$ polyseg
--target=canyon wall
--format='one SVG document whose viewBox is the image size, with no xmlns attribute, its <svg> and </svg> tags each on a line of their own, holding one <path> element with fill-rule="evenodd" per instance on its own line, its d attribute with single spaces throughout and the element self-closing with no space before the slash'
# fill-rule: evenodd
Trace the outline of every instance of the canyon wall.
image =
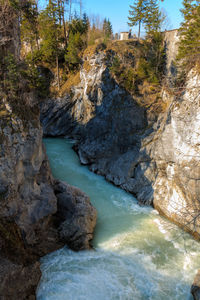
<svg viewBox="0 0 200 300">
<path fill-rule="evenodd" d="M 96 210 L 92 207 L 88 198 L 83 192 L 62 182 L 53 179 L 44 147 L 42 143 L 42 139 L 43 135 L 39 120 L 38 107 L 23 104 L 23 108 L 19 102 L 17 107 L 23 111 L 25 118 L 22 118 L 22 114 L 18 115 L 9 101 L 4 100 L 1 105 L 0 134 L 0 240 L 0 258 L 1 262 L 0 275 L 0 299 L 25 299 L 29 296 L 35 297 L 35 290 L 41 275 L 40 268 L 38 261 L 41 256 L 67 245 L 74 250 L 90 249 L 90 245 L 93 235 L 92 233 L 96 223 Z"/>
<path fill-rule="evenodd" d="M 0 55 L 2 67 L 0 75 L 0 191 L 0 299 L 4 300 L 35 299 L 36 288 L 41 276 L 39 261 L 40 257 L 65 245 L 74 250 L 91 249 L 90 244 L 96 222 L 96 210 L 91 205 L 88 197 L 78 189 L 67 184 L 53 179 L 44 147 L 42 143 L 43 134 L 39 119 L 38 101 L 34 93 L 28 86 L 27 80 L 19 73 L 19 83 L 11 80 L 4 64 L 7 56 L 12 57 L 12 63 L 16 65 L 16 69 L 22 65 L 19 58 L 20 43 L 19 38 L 19 11 L 11 6 L 6 0 L 0 7 L 1 16 L 0 31 L 1 40 L 0 47 Z"/>
<path fill-rule="evenodd" d="M 199 103 L 200 99 L 199 92 L 200 76 L 193 71 L 189 73 L 183 90 L 173 88 L 171 83 L 162 87 L 160 105 L 166 108 L 159 111 L 151 108 L 147 108 L 139 103 L 136 95 L 130 93 L 119 85 L 111 73 L 110 68 L 112 64 L 112 55 L 107 55 L 106 51 L 101 50 L 93 53 L 86 52 L 83 58 L 83 66 L 80 72 L 80 84 L 71 88 L 71 94 L 59 99 L 49 99 L 42 105 L 41 116 L 45 135 L 50 136 L 66 135 L 78 140 L 75 149 L 78 153 L 82 164 L 87 164 L 92 171 L 105 176 L 107 180 L 133 194 L 141 204 L 153 205 L 162 214 L 199 238 L 200 233 L 199 224 L 199 214 L 200 204 L 199 193 L 200 189 L 199 156 L 200 145 L 199 140 L 200 119 Z M 171 79 L 174 75 L 173 60 L 176 54 L 178 36 L 176 30 L 166 34 L 166 53 L 167 57 L 166 72 Z"/>
</svg>

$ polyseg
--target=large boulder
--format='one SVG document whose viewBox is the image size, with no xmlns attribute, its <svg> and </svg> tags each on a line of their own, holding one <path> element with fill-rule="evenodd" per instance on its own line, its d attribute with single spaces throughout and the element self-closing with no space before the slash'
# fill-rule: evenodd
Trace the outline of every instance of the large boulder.
<svg viewBox="0 0 200 300">
<path fill-rule="evenodd" d="M 87 195 L 83 193 L 80 189 L 70 186 L 63 182 L 55 181 L 54 188 L 55 193 L 58 200 L 58 210 L 56 216 L 60 224 L 59 229 L 59 233 L 61 240 L 65 242 L 70 248 L 76 251 L 80 250 L 91 249 L 91 241 L 93 237 L 93 234 L 96 223 L 97 213 L 95 208 L 91 204 L 89 199 Z"/>
</svg>

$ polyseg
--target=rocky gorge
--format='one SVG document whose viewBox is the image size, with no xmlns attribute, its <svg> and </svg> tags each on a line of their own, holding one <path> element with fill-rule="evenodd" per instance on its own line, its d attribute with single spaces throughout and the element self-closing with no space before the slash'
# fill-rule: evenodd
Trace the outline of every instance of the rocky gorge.
<svg viewBox="0 0 200 300">
<path fill-rule="evenodd" d="M 184 90 L 177 90 L 169 85 L 162 87 L 160 103 L 154 103 L 148 108 L 138 102 L 137 97 L 128 93 L 126 89 L 122 88 L 113 77 L 110 72 L 110 56 L 108 60 L 105 51 L 98 51 L 91 55 L 85 54 L 83 66 L 80 72 L 80 83 L 76 86 L 72 87 L 71 94 L 59 99 L 49 99 L 42 105 L 41 118 L 45 136 L 69 136 L 77 140 L 76 150 L 82 164 L 89 165 L 90 170 L 104 176 L 109 181 L 131 193 L 137 198 L 140 204 L 152 205 L 162 214 L 199 238 L 199 180 L 200 176 L 199 169 L 199 128 L 200 124 L 199 117 L 199 75 L 193 71 L 189 72 Z M 173 80 L 173 62 L 177 49 L 177 31 L 166 33 L 167 60 L 167 75 Z M 161 110 L 158 106 L 165 108 Z"/>
<path fill-rule="evenodd" d="M 116 54 L 112 49 L 108 51 L 100 47 L 95 47 L 94 51 L 86 51 L 83 58 L 83 65 L 79 75 L 79 84 L 72 86 L 70 92 L 62 98 L 45 100 L 41 106 L 41 119 L 43 130 L 40 124 L 38 103 L 34 94 L 25 88 L 26 83 L 23 79 L 18 99 L 1 95 L 0 110 L 0 257 L 0 298 L 5 299 L 35 299 L 35 290 L 41 275 L 39 258 L 65 245 L 76 251 L 91 248 L 90 244 L 96 222 L 96 211 L 85 194 L 78 189 L 53 178 L 42 141 L 44 131 L 44 136 L 68 136 L 77 141 L 74 148 L 78 153 L 81 163 L 89 166 L 90 170 L 104 176 L 109 181 L 134 195 L 141 205 L 152 205 L 162 214 L 199 238 L 199 178 L 200 117 L 199 104 L 199 76 L 194 70 L 189 73 L 184 90 L 172 92 L 173 88 L 163 85 L 160 99 L 146 106 L 143 95 L 139 97 L 129 92 L 121 86 L 111 72 L 112 62 Z M 19 61 L 19 36 L 18 15 L 12 21 L 10 35 L 1 50 L 4 54 L 5 48 L 10 50 Z M 166 38 L 167 52 L 167 73 L 170 78 L 174 70 L 172 62 L 175 57 L 177 32 L 173 32 Z M 192 290 L 198 300 L 198 275 Z"/>
<path fill-rule="evenodd" d="M 104 176 L 109 181 L 134 195 L 141 205 L 152 205 L 164 216 L 195 236 L 199 240 L 200 229 L 199 224 L 200 198 L 199 200 L 200 188 L 199 182 L 200 178 L 200 117 L 199 104 L 200 99 L 199 86 L 200 78 L 198 73 L 192 70 L 188 73 L 184 88 L 178 89 L 173 85 L 176 74 L 173 62 L 177 54 L 178 31 L 165 32 L 166 54 L 166 74 L 168 83 L 162 86 L 160 107 L 165 109 L 158 108 L 159 104 L 153 104 L 148 107 L 138 102 L 138 98 L 122 87 L 111 73 L 110 68 L 112 64 L 112 55 L 108 57 L 106 51 L 97 51 L 91 54 L 85 53 L 83 66 L 80 72 L 80 83 L 72 88 L 70 94 L 58 99 L 50 99 L 43 103 L 41 110 L 41 119 L 45 136 L 69 136 L 77 141 L 75 148 L 82 164 L 88 165 L 91 171 Z M 198 274 L 192 290 L 195 299 L 199 299 L 198 292 Z"/>
</svg>

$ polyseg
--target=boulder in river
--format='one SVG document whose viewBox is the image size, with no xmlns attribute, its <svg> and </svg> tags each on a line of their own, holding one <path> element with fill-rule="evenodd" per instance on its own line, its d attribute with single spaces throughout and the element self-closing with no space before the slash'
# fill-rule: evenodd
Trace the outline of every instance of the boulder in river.
<svg viewBox="0 0 200 300">
<path fill-rule="evenodd" d="M 55 193 L 58 200 L 58 210 L 56 215 L 57 219 L 61 223 L 59 227 L 59 233 L 61 240 L 65 242 L 70 248 L 76 251 L 80 250 L 91 249 L 91 241 L 93 237 L 93 234 L 96 223 L 97 213 L 95 208 L 91 204 L 88 196 L 79 189 L 71 186 L 63 182 L 55 181 L 54 188 Z"/>
</svg>

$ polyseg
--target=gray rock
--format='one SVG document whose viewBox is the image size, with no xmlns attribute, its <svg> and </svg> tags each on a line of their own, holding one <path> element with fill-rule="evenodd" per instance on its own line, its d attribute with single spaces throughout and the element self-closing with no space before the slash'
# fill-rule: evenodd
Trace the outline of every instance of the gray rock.
<svg viewBox="0 0 200 300">
<path fill-rule="evenodd" d="M 0 120 L 0 134 L 1 138 L 0 151 L 0 260 L 3 256 L 8 262 L 8 272 L 6 272 L 6 266 L 0 273 L 3 279 L 0 286 L 0 292 L 3 298 L 1 299 L 27 299 L 26 297 L 30 296 L 34 297 L 36 286 L 40 277 L 39 264 L 36 263 L 40 257 L 50 252 L 54 251 L 67 244 L 68 246 L 77 251 L 91 248 L 90 244 L 93 237 L 93 233 L 96 223 L 96 211 L 91 205 L 88 197 L 79 190 L 66 184 L 57 181 L 55 183 L 52 177 L 44 147 L 42 144 L 42 132 L 37 113 L 34 116 L 34 120 L 27 120 L 25 124 L 21 119 L 8 111 L 9 118 L 9 122 L 4 119 Z M 11 277 L 17 278 L 15 294 L 13 288 L 9 285 Z M 30 281 L 23 281 L 30 271 L 31 272 Z M 8 107 L 9 103 L 5 103 L 4 109 Z M 27 105 L 27 110 L 31 108 Z"/>
<path fill-rule="evenodd" d="M 96 209 L 92 206 L 88 197 L 82 191 L 75 187 L 70 186 L 67 184 L 59 181 L 55 181 L 54 187 L 55 191 L 58 201 L 58 210 L 56 216 L 61 223 L 59 227 L 59 234 L 61 239 L 72 249 L 76 251 L 80 250 L 91 249 L 91 241 L 93 237 L 93 234 L 96 223 L 97 214 Z"/>
</svg>

